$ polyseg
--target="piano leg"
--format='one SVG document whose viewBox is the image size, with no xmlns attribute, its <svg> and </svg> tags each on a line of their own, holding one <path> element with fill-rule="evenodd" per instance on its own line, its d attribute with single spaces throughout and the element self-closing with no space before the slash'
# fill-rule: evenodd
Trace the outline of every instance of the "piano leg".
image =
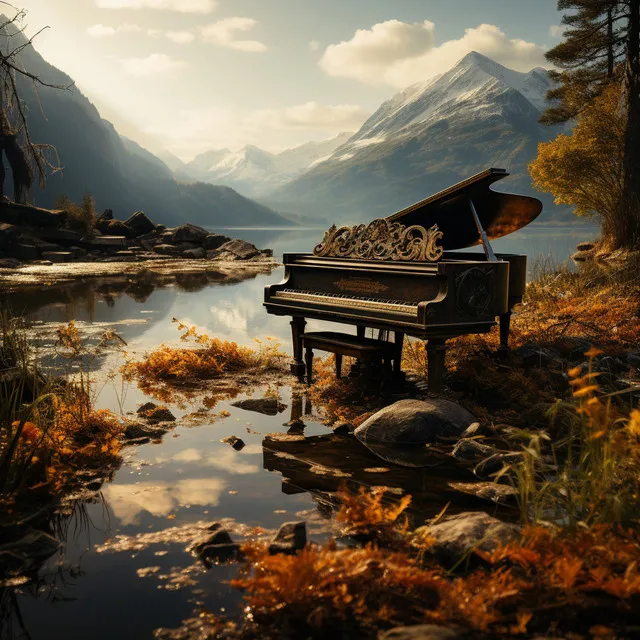
<svg viewBox="0 0 640 640">
<path fill-rule="evenodd" d="M 402 358 L 404 338 L 405 333 L 396 331 L 394 333 L 394 340 L 396 348 L 396 352 L 393 363 L 393 375 L 396 380 L 404 380 L 404 375 L 401 369 L 402 363 Z"/>
<path fill-rule="evenodd" d="M 500 345 L 498 353 L 502 356 L 505 356 L 509 351 L 509 342 L 510 324 L 512 313 L 511 309 L 506 313 L 499 315 L 500 327 Z"/>
<path fill-rule="evenodd" d="M 291 373 L 298 377 L 299 381 L 302 382 L 305 374 L 305 364 L 303 358 L 302 336 L 304 332 L 306 324 L 306 320 L 302 317 L 295 316 L 291 322 L 293 347 L 293 353 L 294 361 L 291 366 Z"/>
<path fill-rule="evenodd" d="M 313 381 L 313 350 L 307 346 L 305 355 L 306 365 L 306 371 L 307 385 L 311 385 Z"/>
<path fill-rule="evenodd" d="M 350 370 L 350 375 L 358 375 L 361 369 L 361 364 L 360 360 L 356 360 L 356 361 L 352 363 Z M 366 326 L 357 325 L 357 334 L 358 338 L 364 338 L 366 331 Z"/>
<path fill-rule="evenodd" d="M 438 393 L 442 390 L 445 372 L 446 341 L 442 339 L 429 339 L 426 347 L 427 355 L 428 379 L 428 388 L 429 392 Z"/>
<path fill-rule="evenodd" d="M 342 366 L 342 355 L 340 354 L 335 354 L 336 376 L 337 380 L 341 378 Z"/>
</svg>

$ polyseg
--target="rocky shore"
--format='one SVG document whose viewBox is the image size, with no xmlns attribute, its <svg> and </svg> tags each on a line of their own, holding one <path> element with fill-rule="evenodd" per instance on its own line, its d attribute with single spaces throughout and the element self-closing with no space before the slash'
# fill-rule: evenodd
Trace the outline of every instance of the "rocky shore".
<svg viewBox="0 0 640 640">
<path fill-rule="evenodd" d="M 209 232 L 203 228 L 188 223 L 172 229 L 154 224 L 144 212 L 137 211 L 124 221 L 115 219 L 111 210 L 107 210 L 95 220 L 94 228 L 81 230 L 73 227 L 67 211 L 49 210 L 4 201 L 0 203 L 0 270 L 19 269 L 25 266 L 44 266 L 86 263 L 145 263 L 163 261 L 166 266 L 171 260 L 176 266 L 183 261 L 250 262 L 268 262 L 272 260 L 272 250 L 261 250 L 248 242 Z M 105 275 L 102 270 L 98 269 L 99 275 Z"/>
</svg>

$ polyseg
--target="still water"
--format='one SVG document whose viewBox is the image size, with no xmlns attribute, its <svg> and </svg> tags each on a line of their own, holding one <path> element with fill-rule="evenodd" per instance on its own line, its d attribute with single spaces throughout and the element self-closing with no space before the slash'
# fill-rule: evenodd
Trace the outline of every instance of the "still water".
<svg viewBox="0 0 640 640">
<path fill-rule="evenodd" d="M 289 419 L 309 403 L 288 385 L 280 389 L 284 411 L 272 417 L 234 407 L 229 400 L 219 402 L 210 418 L 195 426 L 178 425 L 158 442 L 124 448 L 123 466 L 102 485 L 99 499 L 80 500 L 55 523 L 54 533 L 64 538 L 64 550 L 41 566 L 38 579 L 15 589 L 0 589 L 0 635 L 4 638 L 121 640 L 150 638 L 157 627 L 175 627 L 200 607 L 235 614 L 241 609 L 241 596 L 226 584 L 237 572 L 234 566 L 216 566 L 206 571 L 186 550 L 189 526 L 229 519 L 236 539 L 250 527 L 276 528 L 285 521 L 306 519 L 313 538 L 321 541 L 326 535 L 331 510 L 322 496 L 340 481 L 306 467 L 291 465 L 264 445 L 266 433 L 286 433 Z M 264 286 L 282 279 L 282 268 L 229 285 L 182 279 L 156 287 L 111 279 L 88 281 L 37 291 L 18 292 L 1 300 L 33 321 L 40 344 L 50 352 L 57 325 L 75 318 L 86 335 L 96 335 L 111 327 L 127 342 L 127 351 L 140 355 L 159 344 L 177 342 L 178 335 L 172 317 L 196 326 L 211 335 L 245 344 L 272 336 L 289 349 L 288 319 L 267 315 L 261 306 Z M 531 257 L 564 261 L 578 242 L 593 237 L 593 229 L 532 227 L 495 243 L 496 251 L 527 253 Z M 122 363 L 122 356 L 112 352 L 96 363 L 99 384 L 98 405 L 119 412 L 131 412 L 148 399 L 133 385 L 105 377 Z M 244 238 L 279 255 L 286 251 L 308 251 L 321 235 L 321 230 L 226 230 L 227 234 Z M 431 501 L 434 515 L 447 500 L 438 501 L 437 483 L 420 471 L 397 481 L 408 492 L 415 483 Z M 393 474 L 374 475 L 382 462 L 365 451 L 354 451 L 352 459 L 372 473 L 366 483 L 394 485 Z M 304 436 L 329 433 L 316 416 L 307 415 Z M 235 400 L 263 396 L 267 388 L 239 389 Z M 200 407 L 197 399 L 189 406 L 169 406 L 178 419 Z M 239 452 L 220 440 L 233 435 L 241 437 L 247 445 Z M 213 415 L 228 410 L 228 417 Z"/>
</svg>

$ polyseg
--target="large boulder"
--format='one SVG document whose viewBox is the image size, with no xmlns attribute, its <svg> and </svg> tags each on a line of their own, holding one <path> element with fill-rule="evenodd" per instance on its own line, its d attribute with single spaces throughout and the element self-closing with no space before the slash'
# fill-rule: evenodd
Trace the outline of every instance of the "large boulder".
<svg viewBox="0 0 640 640">
<path fill-rule="evenodd" d="M 455 515 L 447 516 L 434 525 L 419 528 L 416 532 L 419 536 L 421 529 L 435 541 L 430 551 L 440 563 L 446 566 L 455 565 L 476 550 L 488 553 L 492 552 L 501 544 L 505 544 L 519 537 L 521 531 L 518 525 L 503 522 L 483 512 L 465 512 Z"/>
<path fill-rule="evenodd" d="M 208 257 L 223 260 L 247 260 L 260 254 L 260 250 L 258 249 L 252 244 L 244 240 L 238 239 L 234 239 L 222 244 L 217 250 L 207 252 Z"/>
<path fill-rule="evenodd" d="M 217 249 L 227 242 L 232 239 L 224 235 L 216 234 L 210 234 L 205 237 L 203 244 L 203 248 L 208 251 Z"/>
<path fill-rule="evenodd" d="M 357 439 L 374 453 L 385 460 L 397 464 L 416 467 L 429 466 L 433 461 L 427 454 L 424 445 L 435 443 L 440 439 L 459 438 L 466 429 L 476 420 L 472 414 L 456 403 L 444 399 L 437 398 L 424 401 L 412 399 L 401 400 L 377 412 L 354 431 Z"/>
<path fill-rule="evenodd" d="M 135 211 L 124 223 L 135 232 L 136 237 L 149 233 L 155 230 L 155 224 L 141 211 Z"/>
<path fill-rule="evenodd" d="M 183 242 L 189 242 L 202 246 L 204 239 L 210 234 L 207 230 L 201 227 L 191 224 L 185 224 L 176 228 L 173 232 L 171 239 L 172 243 L 177 244 Z"/>
<path fill-rule="evenodd" d="M 122 236 L 126 238 L 131 239 L 135 238 L 137 234 L 134 230 L 123 222 L 119 220 L 112 220 L 107 223 L 104 232 L 101 227 L 100 229 L 103 233 L 114 236 Z"/>
</svg>

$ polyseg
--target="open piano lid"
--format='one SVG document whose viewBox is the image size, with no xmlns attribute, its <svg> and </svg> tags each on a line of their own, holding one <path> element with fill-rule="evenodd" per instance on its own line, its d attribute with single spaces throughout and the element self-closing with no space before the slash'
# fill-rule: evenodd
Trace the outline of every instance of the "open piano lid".
<svg viewBox="0 0 640 640">
<path fill-rule="evenodd" d="M 456 184 L 388 217 L 387 220 L 401 223 L 407 226 L 417 224 L 429 228 L 436 223 L 444 235 L 440 243 L 446 251 L 471 247 L 481 243 L 481 238 L 470 209 L 469 199 L 473 201 L 480 221 L 490 240 L 505 236 L 529 224 L 539 215 L 542 209 L 542 204 L 538 199 L 527 196 L 495 192 L 489 188 L 491 184 L 509 175 L 504 169 L 490 168 Z"/>
</svg>

